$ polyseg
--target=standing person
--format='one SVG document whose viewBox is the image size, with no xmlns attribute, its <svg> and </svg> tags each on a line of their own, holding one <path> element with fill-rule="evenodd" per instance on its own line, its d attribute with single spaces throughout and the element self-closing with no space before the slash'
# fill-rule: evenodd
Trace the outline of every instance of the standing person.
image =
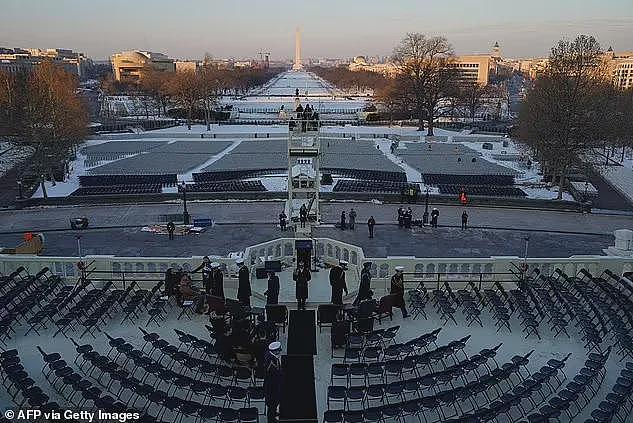
<svg viewBox="0 0 633 423">
<path fill-rule="evenodd" d="M 220 264 L 216 262 L 211 263 L 212 272 L 211 277 L 211 295 L 224 298 L 223 283 L 223 273 L 220 268 Z"/>
<path fill-rule="evenodd" d="M 280 358 L 281 352 L 281 343 L 277 341 L 270 343 L 264 359 L 265 373 L 264 382 L 263 386 L 267 411 L 267 422 L 273 423 L 278 421 L 277 417 L 278 409 L 280 403 L 281 397 L 282 371 Z"/>
<path fill-rule="evenodd" d="M 212 283 L 211 282 L 211 277 L 213 270 L 211 266 L 210 258 L 208 256 L 204 256 L 201 264 L 195 269 L 194 269 L 192 273 L 197 273 L 198 271 L 202 271 L 202 280 L 204 289 L 207 295 L 209 295 L 211 290 Z"/>
<path fill-rule="evenodd" d="M 363 262 L 363 268 L 361 272 L 361 276 L 358 293 L 356 298 L 352 304 L 357 305 L 363 301 L 372 298 L 371 285 L 371 262 Z"/>
<path fill-rule="evenodd" d="M 374 217 L 372 216 L 371 215 L 367 222 L 369 233 L 369 237 L 370 239 L 374 238 L 374 227 L 376 223 Z"/>
<path fill-rule="evenodd" d="M 284 231 L 286 230 L 286 221 L 287 217 L 284 210 L 283 212 L 283 209 L 279 215 L 279 222 L 281 230 Z"/>
<path fill-rule="evenodd" d="M 404 223 L 404 210 L 402 206 L 400 206 L 397 211 L 398 221 L 398 225 L 401 229 L 403 227 Z"/>
<path fill-rule="evenodd" d="M 394 305 L 401 309 L 403 318 L 408 318 L 408 311 L 407 313 L 404 297 L 404 282 L 403 273 L 404 267 L 400 266 L 395 267 L 396 272 L 391 279 L 390 294 L 395 297 Z"/>
<path fill-rule="evenodd" d="M 404 223 L 406 228 L 411 228 L 412 218 L 412 211 L 411 207 L 408 207 L 406 211 L 404 213 Z"/>
<path fill-rule="evenodd" d="M 353 207 L 350 211 L 349 214 L 349 229 L 354 231 L 355 221 L 357 214 Z"/>
<path fill-rule="evenodd" d="M 437 228 L 438 224 L 439 211 L 437 208 L 433 208 L 433 209 L 431 213 L 431 226 L 435 228 Z"/>
<path fill-rule="evenodd" d="M 306 301 L 308 297 L 308 283 L 311 279 L 311 274 L 309 268 L 305 267 L 303 262 L 299 262 L 297 269 L 293 273 L 293 279 L 296 283 L 296 288 L 297 310 L 306 310 Z"/>
<path fill-rule="evenodd" d="M 468 215 L 466 211 L 467 210 L 464 210 L 461 217 L 461 223 L 462 221 L 461 229 L 463 230 L 467 229 L 468 219 Z"/>
<path fill-rule="evenodd" d="M 305 228 L 306 227 L 307 217 L 308 213 L 305 204 L 302 204 L 299 211 L 301 228 Z"/>
<path fill-rule="evenodd" d="M 274 305 L 278 304 L 278 299 L 280 287 L 279 280 L 278 276 L 276 276 L 274 271 L 270 270 L 268 273 L 269 275 L 267 287 L 267 291 L 263 294 L 266 296 L 266 305 Z"/>
<path fill-rule="evenodd" d="M 345 272 L 348 262 L 344 260 L 339 260 L 339 264 L 331 268 L 329 276 L 329 279 L 331 287 L 331 304 L 343 305 L 343 291 L 347 296 L 348 291 L 346 284 L 345 276 Z"/>
<path fill-rule="evenodd" d="M 175 224 L 171 221 L 167 223 L 167 228 L 169 239 L 170 240 L 174 240 Z"/>
<path fill-rule="evenodd" d="M 246 267 L 244 263 L 244 259 L 240 258 L 235 261 L 239 268 L 238 275 L 238 287 L 237 298 L 239 302 L 243 305 L 250 307 L 250 296 L 252 295 L 251 291 L 250 278 L 250 273 L 247 266 Z"/>
<path fill-rule="evenodd" d="M 345 230 L 346 228 L 346 216 L 345 211 L 342 211 L 341 216 L 340 222 L 341 228 L 341 230 Z"/>
</svg>

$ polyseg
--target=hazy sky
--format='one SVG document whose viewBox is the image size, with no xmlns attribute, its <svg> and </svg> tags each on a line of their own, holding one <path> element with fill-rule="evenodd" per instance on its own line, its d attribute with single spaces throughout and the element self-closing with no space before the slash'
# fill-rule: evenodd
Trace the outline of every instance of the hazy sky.
<svg viewBox="0 0 633 423">
<path fill-rule="evenodd" d="M 294 53 L 294 27 L 302 26 L 303 57 L 348 57 L 356 55 L 387 55 L 407 31 L 446 35 L 458 54 L 487 52 L 495 41 L 500 42 L 504 56 L 511 57 L 547 55 L 550 48 L 558 39 L 584 33 L 596 36 L 605 49 L 612 45 L 615 50 L 633 50 L 633 0 L 337 0 L 106 0 L 0 0 L 0 46 L 17 47 L 62 47 L 84 52 L 96 59 L 107 58 L 112 52 L 130 49 L 143 49 L 163 52 L 174 58 L 201 58 L 206 51 L 217 57 L 255 57 L 259 51 L 270 51 L 272 58 L 290 58 Z"/>
</svg>

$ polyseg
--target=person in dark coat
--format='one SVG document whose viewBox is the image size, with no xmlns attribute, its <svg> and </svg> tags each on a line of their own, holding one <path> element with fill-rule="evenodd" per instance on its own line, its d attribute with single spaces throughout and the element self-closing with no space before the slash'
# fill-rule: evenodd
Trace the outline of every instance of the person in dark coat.
<svg viewBox="0 0 633 423">
<path fill-rule="evenodd" d="M 401 206 L 400 206 L 397 211 L 398 221 L 398 225 L 401 229 L 404 225 L 404 208 Z"/>
<path fill-rule="evenodd" d="M 246 306 L 250 306 L 251 287 L 250 282 L 250 273 L 247 266 L 244 265 L 244 260 L 240 258 L 241 259 L 236 260 L 236 264 L 239 266 L 238 277 L 238 287 L 237 298 L 240 303 Z"/>
<path fill-rule="evenodd" d="M 302 204 L 300 208 L 299 213 L 300 218 L 301 228 L 305 228 L 307 220 L 308 213 L 307 208 L 305 205 L 306 204 Z"/>
<path fill-rule="evenodd" d="M 439 211 L 437 208 L 433 208 L 432 212 L 431 213 L 431 226 L 437 228 L 438 224 Z"/>
<path fill-rule="evenodd" d="M 349 215 L 349 226 L 350 230 L 354 230 L 356 217 L 357 215 L 356 210 L 355 212 L 354 208 L 351 208 Z"/>
<path fill-rule="evenodd" d="M 267 297 L 266 305 L 274 305 L 278 304 L 278 300 L 279 292 L 280 288 L 279 279 L 272 270 L 268 272 L 269 275 L 267 287 L 267 291 L 263 294 Z"/>
<path fill-rule="evenodd" d="M 287 217 L 284 211 L 282 209 L 282 211 L 279 215 L 279 222 L 281 230 L 284 231 L 286 230 L 286 223 Z"/>
<path fill-rule="evenodd" d="M 204 256 L 201 264 L 197 268 L 192 271 L 192 273 L 196 273 L 200 271 L 202 272 L 202 280 L 204 289 L 207 295 L 209 295 L 211 290 L 211 277 L 213 269 L 211 268 L 211 264 L 209 256 Z"/>
<path fill-rule="evenodd" d="M 462 230 L 463 230 L 467 229 L 468 219 L 468 215 L 465 209 L 462 214 L 461 219 L 462 224 L 461 226 Z"/>
<path fill-rule="evenodd" d="M 175 225 L 171 220 L 167 225 L 167 229 L 169 237 L 169 240 L 173 240 L 174 239 Z"/>
<path fill-rule="evenodd" d="M 342 211 L 340 220 L 341 230 L 345 230 L 346 228 L 346 218 L 345 211 Z"/>
<path fill-rule="evenodd" d="M 357 296 L 353 303 L 355 305 L 359 305 L 362 301 L 367 300 L 372 298 L 371 283 L 371 262 L 364 262 L 362 271 L 361 271 L 359 288 Z"/>
<path fill-rule="evenodd" d="M 404 226 L 407 228 L 411 228 L 412 218 L 412 211 L 410 207 L 404 212 Z"/>
<path fill-rule="evenodd" d="M 376 223 L 374 217 L 372 216 L 371 215 L 367 222 L 369 233 L 369 239 L 374 238 L 374 227 Z"/>
<path fill-rule="evenodd" d="M 343 305 L 343 291 L 347 296 L 348 292 L 345 277 L 345 273 L 346 267 L 348 263 L 344 260 L 340 260 L 338 266 L 333 266 L 330 270 L 329 279 L 331 287 L 331 304 Z"/>
<path fill-rule="evenodd" d="M 308 297 L 308 283 L 311 279 L 311 274 L 309 269 L 305 267 L 303 262 L 299 262 L 297 269 L 293 273 L 293 279 L 296 283 L 296 292 L 297 306 L 299 310 L 306 310 L 306 301 Z"/>
<path fill-rule="evenodd" d="M 282 372 L 280 354 L 281 356 L 281 343 L 277 341 L 270 343 L 264 359 L 264 366 L 265 372 L 263 388 L 267 410 L 267 422 L 272 423 L 278 421 L 277 417 L 278 409 L 281 399 Z"/>
<path fill-rule="evenodd" d="M 214 261 L 211 265 L 213 271 L 211 277 L 211 287 L 210 291 L 211 295 L 224 298 L 223 283 L 223 273 L 220 268 L 220 264 Z"/>
<path fill-rule="evenodd" d="M 404 298 L 404 281 L 403 272 L 404 268 L 401 266 L 396 266 L 395 268 L 396 272 L 391 279 L 390 294 L 395 297 L 394 305 L 401 309 L 403 317 L 407 319 L 408 315 Z"/>
</svg>

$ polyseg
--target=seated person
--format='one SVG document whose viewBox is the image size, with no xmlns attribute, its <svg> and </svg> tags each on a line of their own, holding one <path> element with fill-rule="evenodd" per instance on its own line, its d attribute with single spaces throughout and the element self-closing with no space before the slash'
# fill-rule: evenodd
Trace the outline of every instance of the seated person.
<svg viewBox="0 0 633 423">
<path fill-rule="evenodd" d="M 276 324 L 270 321 L 266 321 L 262 315 L 258 316 L 258 322 L 254 328 L 252 335 L 254 342 L 259 341 L 265 341 L 267 346 L 270 342 L 276 341 L 278 336 L 278 330 Z"/>
<path fill-rule="evenodd" d="M 198 290 L 193 286 L 191 279 L 186 273 L 181 278 L 178 285 L 178 292 L 176 298 L 178 305 L 182 306 L 185 301 L 194 301 L 200 294 Z"/>
<path fill-rule="evenodd" d="M 376 310 L 378 306 L 378 304 L 376 300 L 372 298 L 372 299 L 365 300 L 360 303 L 358 307 L 358 317 L 361 318 L 365 318 L 371 316 Z"/>
</svg>

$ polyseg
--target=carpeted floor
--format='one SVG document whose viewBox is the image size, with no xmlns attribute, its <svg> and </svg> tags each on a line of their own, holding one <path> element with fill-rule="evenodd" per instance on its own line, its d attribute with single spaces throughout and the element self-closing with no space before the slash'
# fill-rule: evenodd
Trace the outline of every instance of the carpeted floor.
<svg viewBox="0 0 633 423">
<path fill-rule="evenodd" d="M 316 331 L 315 310 L 309 310 L 301 311 L 299 310 L 291 310 L 290 314 L 288 332 L 288 336 L 287 355 L 316 355 Z"/>
</svg>

